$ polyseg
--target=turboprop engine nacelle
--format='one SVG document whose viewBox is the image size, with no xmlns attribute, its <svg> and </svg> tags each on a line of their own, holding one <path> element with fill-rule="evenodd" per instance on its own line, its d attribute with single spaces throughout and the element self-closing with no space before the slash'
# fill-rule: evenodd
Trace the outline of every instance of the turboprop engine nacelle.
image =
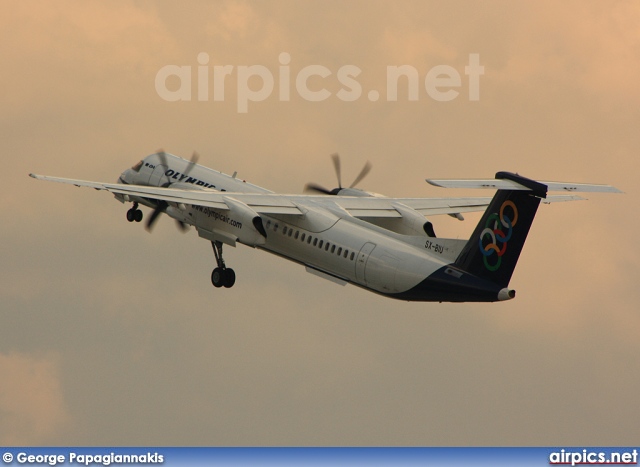
<svg viewBox="0 0 640 467">
<path fill-rule="evenodd" d="M 402 222 L 400 223 L 401 229 L 400 233 L 412 235 L 417 235 L 426 234 L 430 237 L 435 237 L 435 233 L 432 224 L 421 214 L 415 210 L 401 203 L 393 203 L 392 205 L 396 211 L 400 213 L 402 217 Z"/>
<path fill-rule="evenodd" d="M 219 219 L 217 223 L 224 222 L 222 226 L 215 226 L 215 228 L 231 233 L 236 236 L 239 242 L 249 246 L 265 245 L 267 234 L 260 215 L 244 203 L 233 198 L 229 197 L 222 198 L 230 210 L 225 211 L 226 217 L 224 220 Z"/>
<path fill-rule="evenodd" d="M 389 218 L 380 218 L 369 221 L 379 226 L 400 234 L 409 235 L 417 235 L 422 236 L 426 234 L 429 237 L 434 237 L 436 236 L 431 222 L 426 219 L 422 214 L 411 208 L 401 203 L 392 203 L 393 208 L 399 213 L 401 217 Z"/>
<path fill-rule="evenodd" d="M 225 196 L 223 199 L 227 206 L 229 206 L 229 217 L 233 219 L 237 219 L 241 224 L 237 234 L 239 242 L 249 246 L 264 245 L 267 237 L 267 233 L 262 222 L 262 217 L 252 209 L 241 201 L 230 197 Z"/>
</svg>

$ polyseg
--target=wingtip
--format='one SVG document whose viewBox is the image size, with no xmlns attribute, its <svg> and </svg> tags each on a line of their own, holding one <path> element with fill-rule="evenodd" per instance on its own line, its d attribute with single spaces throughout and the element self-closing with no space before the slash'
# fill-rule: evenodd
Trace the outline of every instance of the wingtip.
<svg viewBox="0 0 640 467">
<path fill-rule="evenodd" d="M 433 180 L 427 179 L 425 179 L 426 182 L 433 186 L 439 187 L 443 187 L 442 185 Z"/>
</svg>

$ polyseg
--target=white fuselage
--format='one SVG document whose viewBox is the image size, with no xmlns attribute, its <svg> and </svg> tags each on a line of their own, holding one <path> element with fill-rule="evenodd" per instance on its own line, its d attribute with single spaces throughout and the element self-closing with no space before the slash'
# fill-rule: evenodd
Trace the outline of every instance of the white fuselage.
<svg viewBox="0 0 640 467">
<path fill-rule="evenodd" d="M 308 204 L 304 206 L 304 215 L 260 215 L 267 237 L 256 233 L 250 217 L 245 216 L 240 205 L 238 211 L 217 209 L 188 205 L 170 205 L 166 210 L 167 214 L 182 222 L 195 226 L 202 238 L 234 245 L 237 241 L 278 255 L 304 265 L 313 272 L 339 282 L 349 282 L 383 294 L 395 294 L 409 291 L 430 275 L 453 261 L 466 242 L 422 236 L 402 235 L 353 217 L 331 202 L 331 196 L 325 196 L 319 205 Z M 169 166 L 162 165 L 157 155 L 147 156 L 137 171 L 130 169 L 121 174 L 119 182 L 138 185 L 165 186 L 194 189 L 213 190 L 232 193 L 272 193 L 265 189 L 200 165 L 189 166 L 189 161 L 167 154 L 165 159 Z M 155 201 L 139 197 L 138 202 L 155 208 Z"/>
</svg>

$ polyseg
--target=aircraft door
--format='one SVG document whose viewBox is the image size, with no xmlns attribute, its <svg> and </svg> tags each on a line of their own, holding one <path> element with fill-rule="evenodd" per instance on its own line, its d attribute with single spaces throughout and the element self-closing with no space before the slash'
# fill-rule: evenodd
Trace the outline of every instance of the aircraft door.
<svg viewBox="0 0 640 467">
<path fill-rule="evenodd" d="M 168 169 L 167 165 L 157 164 L 150 177 L 149 181 L 149 185 L 154 186 L 160 186 L 168 181 L 168 179 L 165 175 L 165 173 Z"/>
<path fill-rule="evenodd" d="M 376 245 L 367 241 L 363 246 L 359 252 L 356 261 L 356 281 L 362 284 L 365 284 L 365 269 L 369 256 L 374 249 Z"/>
</svg>

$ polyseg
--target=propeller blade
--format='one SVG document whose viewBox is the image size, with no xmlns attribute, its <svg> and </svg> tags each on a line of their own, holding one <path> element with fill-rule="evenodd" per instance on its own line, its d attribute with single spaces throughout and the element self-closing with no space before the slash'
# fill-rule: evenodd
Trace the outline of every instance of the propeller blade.
<svg viewBox="0 0 640 467">
<path fill-rule="evenodd" d="M 147 219 L 146 228 L 147 231 L 151 232 L 155 223 L 157 220 L 160 214 L 162 214 L 162 210 L 158 208 L 156 208 Z"/>
<path fill-rule="evenodd" d="M 332 191 L 313 183 L 308 183 L 310 184 L 305 185 L 304 191 L 309 192 L 309 191 L 318 193 L 322 194 L 331 195 Z"/>
<path fill-rule="evenodd" d="M 159 155 L 161 165 L 168 166 L 167 158 L 164 149 L 160 149 L 157 151 L 158 157 Z"/>
<path fill-rule="evenodd" d="M 365 165 L 359 174 L 354 181 L 350 186 L 350 188 L 353 188 L 368 174 L 372 167 L 372 165 L 368 160 Z"/>
<path fill-rule="evenodd" d="M 157 206 L 152 212 L 147 221 L 146 226 L 147 231 L 151 232 L 160 215 L 164 213 L 168 205 L 165 201 L 159 201 Z M 189 231 L 190 226 L 181 221 L 176 220 L 177 227 L 182 233 Z"/>
<path fill-rule="evenodd" d="M 333 153 L 331 156 L 338 181 L 338 187 L 331 190 L 325 188 L 319 185 L 312 183 L 307 184 L 304 190 L 329 195 L 339 195 L 342 189 L 341 176 L 341 165 L 339 153 Z M 372 165 L 368 160 L 349 188 L 353 188 L 364 179 L 366 175 L 370 172 Z"/>
<path fill-rule="evenodd" d="M 147 231 L 151 232 L 154 225 L 158 218 L 164 211 L 168 205 L 165 201 L 158 201 L 157 207 L 153 210 L 147 221 L 146 226 Z"/>
<path fill-rule="evenodd" d="M 185 170 L 183 175 L 188 175 L 196 164 L 199 158 L 198 152 L 194 151 L 189 164 Z"/>
<path fill-rule="evenodd" d="M 189 225 L 184 223 L 184 222 L 177 220 L 176 219 L 177 226 L 180 231 L 184 233 L 186 233 L 188 230 L 189 232 Z"/>
<path fill-rule="evenodd" d="M 342 186 L 341 181 L 341 168 L 340 157 L 338 153 L 335 153 L 331 155 L 333 161 L 334 167 L 338 181 L 338 186 L 341 190 Z"/>
<path fill-rule="evenodd" d="M 166 167 L 168 167 L 168 161 L 164 149 L 157 149 L 157 154 L 160 160 L 160 165 L 162 165 Z M 167 181 L 159 185 L 161 187 L 168 187 L 171 183 L 171 181 L 167 179 Z"/>
</svg>

